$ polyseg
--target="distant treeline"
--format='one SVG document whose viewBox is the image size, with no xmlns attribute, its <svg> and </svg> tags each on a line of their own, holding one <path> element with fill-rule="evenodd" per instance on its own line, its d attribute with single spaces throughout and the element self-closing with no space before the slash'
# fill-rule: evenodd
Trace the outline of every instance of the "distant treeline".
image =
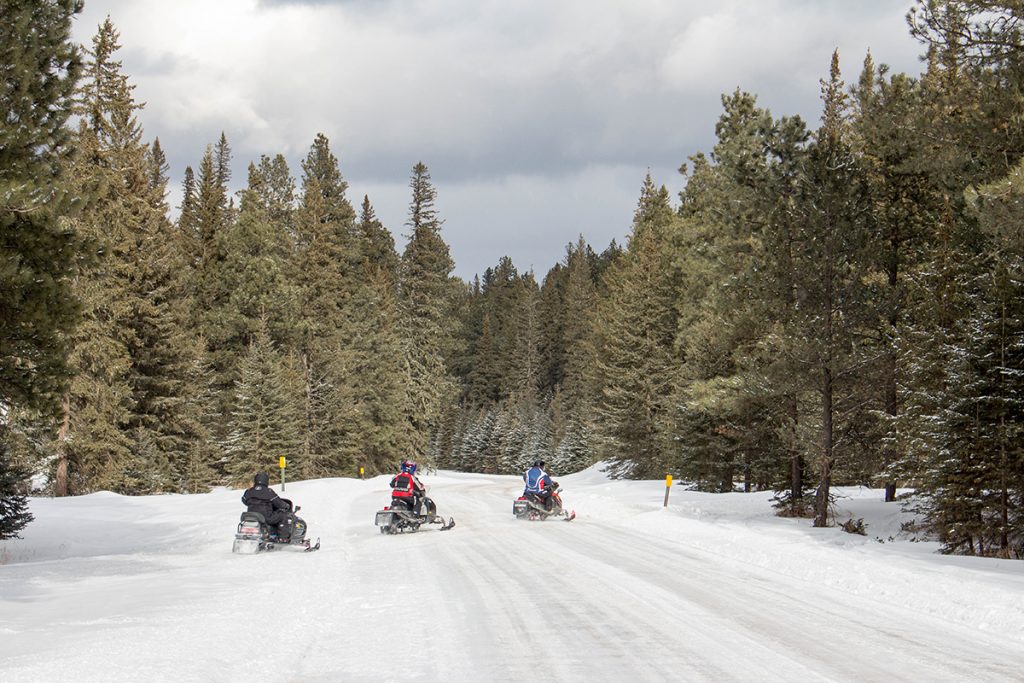
<svg viewBox="0 0 1024 683">
<path fill-rule="evenodd" d="M 250 163 L 246 189 L 229 193 L 231 149 L 223 134 L 185 174 L 177 221 L 166 204 L 168 168 L 159 141 L 145 143 L 132 86 L 116 58 L 119 35 L 107 19 L 87 50 L 69 42 L 72 0 L 6 1 L 2 27 L 5 118 L 0 132 L 0 538 L 25 526 L 24 482 L 32 475 L 56 496 L 106 489 L 124 493 L 204 491 L 217 484 L 239 484 L 287 455 L 292 478 L 376 474 L 411 456 L 433 467 L 512 474 L 540 457 L 557 476 L 603 460 L 618 477 L 675 477 L 706 491 L 776 490 L 779 512 L 830 524 L 830 486 L 838 483 L 916 489 L 910 503 L 951 552 L 1014 557 L 1024 552 L 1024 59 L 1019 1 L 920 0 L 907 17 L 926 54 L 922 75 L 893 74 L 867 56 L 853 84 L 844 83 L 837 53 L 821 86 L 823 114 L 816 128 L 796 117 L 776 118 L 745 91 L 723 96 L 714 149 L 689 158 L 677 203 L 649 177 L 644 178 L 628 241 L 596 253 L 581 236 L 542 280 L 504 258 L 469 284 L 455 277 L 428 168 L 415 164 L 401 251 L 365 196 L 356 210 L 327 137 L 316 135 L 296 177 L 281 154 Z"/>
</svg>

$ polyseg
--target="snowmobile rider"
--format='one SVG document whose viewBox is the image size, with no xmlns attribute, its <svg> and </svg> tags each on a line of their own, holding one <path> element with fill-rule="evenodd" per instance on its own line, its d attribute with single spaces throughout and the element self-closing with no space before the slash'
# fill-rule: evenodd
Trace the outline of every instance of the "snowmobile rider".
<svg viewBox="0 0 1024 683">
<path fill-rule="evenodd" d="M 552 509 L 552 502 L 551 498 L 553 491 L 557 488 L 557 484 L 543 469 L 545 464 L 543 460 L 538 460 L 534 462 L 532 467 L 524 473 L 523 477 L 525 484 L 524 497 L 528 497 L 533 496 L 544 504 L 545 509 L 549 511 Z"/>
<path fill-rule="evenodd" d="M 269 475 L 261 471 L 254 476 L 254 486 L 246 490 L 241 497 L 242 503 L 247 505 L 247 511 L 261 514 L 266 522 L 271 528 L 280 530 L 280 525 L 290 520 L 290 505 L 269 487 Z"/>
<path fill-rule="evenodd" d="M 392 508 L 397 503 L 403 504 L 410 508 L 415 514 L 419 515 L 426 487 L 415 477 L 417 466 L 416 462 L 405 459 L 401 462 L 401 471 L 389 482 L 392 489 Z"/>
</svg>

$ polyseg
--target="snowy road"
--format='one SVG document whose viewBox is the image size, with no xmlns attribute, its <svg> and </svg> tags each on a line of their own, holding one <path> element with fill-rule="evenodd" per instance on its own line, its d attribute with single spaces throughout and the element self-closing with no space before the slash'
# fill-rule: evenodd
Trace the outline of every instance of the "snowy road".
<svg viewBox="0 0 1024 683">
<path fill-rule="evenodd" d="M 565 502 L 580 513 L 576 522 L 523 523 L 511 517 L 511 500 L 520 488 L 514 478 L 448 474 L 426 478 L 441 513 L 457 518 L 454 530 L 383 537 L 372 525 L 374 510 L 387 501 L 386 481 L 325 480 L 290 484 L 288 490 L 324 547 L 316 554 L 280 553 L 247 557 L 230 555 L 230 537 L 238 511 L 237 492 L 127 499 L 106 494 L 62 501 L 34 500 L 36 518 L 24 541 L 0 543 L 0 680 L 351 681 L 514 681 L 537 677 L 560 681 L 887 680 L 1022 680 L 1024 676 L 1024 563 L 939 557 L 918 544 L 887 545 L 770 516 L 763 494 L 711 497 L 674 491 L 675 504 L 662 510 L 657 482 L 607 482 L 595 471 L 562 478 Z M 68 539 L 101 534 L 93 545 Z"/>
</svg>

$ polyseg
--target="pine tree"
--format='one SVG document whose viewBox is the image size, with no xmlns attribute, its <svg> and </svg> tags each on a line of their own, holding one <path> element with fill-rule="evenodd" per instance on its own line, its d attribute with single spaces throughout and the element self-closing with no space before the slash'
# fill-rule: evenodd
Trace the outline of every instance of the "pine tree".
<svg viewBox="0 0 1024 683">
<path fill-rule="evenodd" d="M 0 105 L 5 114 L 0 124 L 0 382 L 0 539 L 15 536 L 31 519 L 24 494 L 29 472 L 13 462 L 10 446 L 16 431 L 38 430 L 57 414 L 70 372 L 67 361 L 68 339 L 79 307 L 73 292 L 72 277 L 85 252 L 81 239 L 65 222 L 91 194 L 74 189 L 68 170 L 73 149 L 66 124 L 81 65 L 79 49 L 71 40 L 71 21 L 83 6 L 75 0 L 4 2 L 0 27 Z M 15 425 L 21 415 L 40 416 L 30 425 Z"/>
<path fill-rule="evenodd" d="M 198 219 L 197 195 L 196 182 L 192 166 L 186 166 L 184 173 L 182 187 L 182 202 L 179 207 L 179 215 L 177 225 L 180 250 L 186 259 L 190 272 L 198 272 L 202 250 Z M 191 289 L 192 294 L 197 290 Z"/>
<path fill-rule="evenodd" d="M 366 271 L 379 270 L 387 274 L 392 283 L 397 283 L 399 267 L 399 258 L 395 250 L 395 243 L 392 235 L 377 218 L 368 196 L 364 195 L 364 199 L 361 206 L 358 230 L 361 236 Z"/>
<path fill-rule="evenodd" d="M 1021 21 L 1021 8 L 1015 0 L 919 0 L 909 13 L 907 19 L 913 36 L 933 50 L 955 53 L 960 64 L 980 70 L 986 69 L 1019 84 L 1024 64 L 1024 28 Z"/>
<path fill-rule="evenodd" d="M 167 217 L 165 164 L 159 145 L 156 141 L 150 149 L 143 147 L 144 157 L 134 159 L 149 176 L 145 186 L 136 186 L 133 193 L 147 202 L 136 210 L 135 243 L 129 289 L 134 311 L 130 324 L 134 333 L 128 346 L 132 359 L 132 369 L 129 380 L 133 390 L 133 409 L 129 424 L 134 430 L 135 449 L 146 471 L 144 490 L 183 490 L 187 465 L 182 456 L 191 442 L 204 434 L 195 397 L 199 388 L 189 384 L 189 374 L 201 352 L 186 331 L 189 316 L 185 264 L 172 226 Z M 156 472 L 150 460 L 161 464 L 163 472 Z M 141 454 L 143 443 L 149 455 Z M 131 149 L 138 150 L 137 139 Z"/>
<path fill-rule="evenodd" d="M 864 351 L 856 339 L 872 314 L 864 285 L 867 207 L 864 196 L 862 179 L 848 142 L 847 99 L 840 76 L 838 53 L 833 54 L 829 81 L 821 81 L 824 106 L 823 121 L 807 157 L 798 209 L 801 213 L 794 266 L 799 313 L 793 316 L 791 337 L 801 340 L 791 351 L 808 368 L 807 385 L 819 399 L 819 438 L 815 463 L 819 479 L 815 502 L 815 526 L 827 526 L 832 478 L 837 459 L 856 457 L 837 436 L 853 428 L 856 409 L 863 405 L 856 374 L 865 364 Z"/>
<path fill-rule="evenodd" d="M 977 221 L 987 243 L 975 259 L 977 267 L 963 272 L 959 282 L 967 313 L 953 329 L 944 370 L 944 398 L 925 418 L 937 454 L 925 460 L 929 463 L 921 489 L 927 501 L 929 518 L 947 552 L 1008 556 L 1024 537 L 1019 505 L 1024 493 L 1024 453 L 1020 445 L 1024 424 L 1021 417 L 1024 406 L 1024 312 L 1022 284 L 1019 277 L 1024 261 L 1024 211 L 1020 209 L 1024 195 L 1024 161 L 1005 179 L 968 192 L 970 203 L 966 220 Z"/>
<path fill-rule="evenodd" d="M 549 460 L 552 456 L 552 432 L 550 420 L 543 404 L 532 410 L 527 406 L 527 419 L 525 423 L 528 431 L 527 438 L 523 443 L 523 448 L 518 461 L 513 467 L 513 473 L 520 473 L 524 471 L 536 460 Z"/>
<path fill-rule="evenodd" d="M 448 374 L 446 359 L 452 347 L 454 319 L 452 312 L 454 295 L 450 274 L 454 266 L 447 246 L 440 234 L 441 222 L 435 209 L 436 191 L 431 182 L 429 171 L 422 162 L 413 167 L 410 183 L 412 194 L 407 225 L 410 229 L 409 238 L 402 256 L 399 287 L 402 310 L 402 335 L 405 346 L 404 354 L 411 400 L 409 418 L 416 440 L 414 444 L 417 451 L 422 451 L 441 416 L 442 408 L 451 398 L 453 387 Z"/>
<path fill-rule="evenodd" d="M 127 473 L 139 471 L 130 434 L 134 405 L 132 379 L 132 348 L 138 345 L 133 325 L 137 303 L 130 289 L 138 256 L 137 217 L 141 209 L 148 213 L 149 181 L 145 147 L 138 142 L 141 133 L 135 115 L 139 107 L 132 98 L 132 88 L 114 55 L 119 48 L 117 31 L 108 18 L 94 37 L 75 109 L 80 116 L 74 174 L 81 187 L 100 187 L 96 202 L 76 220 L 76 228 L 96 245 L 97 260 L 76 277 L 76 288 L 83 303 L 83 319 L 72 338 L 73 349 L 69 357 L 76 372 L 64 403 L 64 418 L 57 442 L 56 495 L 101 489 L 136 491 L 137 479 Z"/>
<path fill-rule="evenodd" d="M 248 182 L 252 200 L 259 202 L 260 207 L 266 214 L 270 222 L 287 234 L 294 232 L 293 217 L 295 205 L 296 185 L 286 161 L 282 155 L 278 154 L 272 159 L 265 155 L 261 155 L 258 165 L 250 164 Z"/>
<path fill-rule="evenodd" d="M 439 469 L 449 469 L 458 470 L 460 466 L 460 449 L 469 415 L 469 411 L 458 409 L 449 409 L 443 413 L 439 426 L 435 433 L 430 445 L 431 451 L 428 455 Z M 403 413 L 404 420 L 408 413 Z"/>
<path fill-rule="evenodd" d="M 33 520 L 33 515 L 28 510 L 28 503 L 25 489 L 29 474 L 17 466 L 12 462 L 5 439 L 0 438 L 0 540 L 19 538 L 18 533 Z M 4 433 L 0 431 L 0 437 L 5 437 Z"/>
<path fill-rule="evenodd" d="M 897 443 L 902 403 L 899 386 L 906 372 L 908 359 L 901 359 L 899 345 L 916 323 L 917 313 L 907 298 L 916 272 L 926 268 L 933 249 L 931 225 L 938 221 L 943 202 L 943 189 L 918 161 L 929 154 L 927 137 L 913 132 L 920 127 L 922 89 L 919 83 L 902 74 L 887 78 L 884 66 L 876 69 L 869 53 L 856 90 L 856 115 L 853 128 L 855 149 L 865 173 L 871 208 L 869 219 L 869 255 L 873 269 L 885 278 L 873 278 L 879 314 L 874 336 L 882 358 L 875 383 L 882 390 L 876 401 L 880 404 L 877 431 L 879 462 L 872 463 L 873 469 L 885 471 L 886 501 L 895 500 L 896 480 L 905 480 L 912 466 L 905 446 Z M 872 374 L 866 368 L 865 377 Z"/>
<path fill-rule="evenodd" d="M 345 303 L 354 290 L 363 263 L 355 228 L 355 213 L 345 197 L 347 183 L 342 179 L 337 160 L 331 151 L 326 137 L 318 135 L 302 164 L 303 174 L 300 206 L 296 214 L 298 251 L 295 267 L 295 280 L 300 284 L 303 304 L 302 339 L 300 344 L 304 351 L 329 352 L 316 348 L 322 339 L 332 339 L 328 344 L 333 345 L 335 336 L 343 325 Z"/>
<path fill-rule="evenodd" d="M 237 337 L 237 325 L 232 323 L 231 286 L 234 282 L 226 272 L 231 229 L 235 220 L 235 211 L 228 194 L 231 152 L 223 133 L 217 146 L 207 145 L 199 165 L 193 196 L 186 185 L 179 225 L 179 235 L 186 250 L 186 259 L 193 266 L 188 275 L 189 285 L 187 295 L 191 302 L 191 326 L 206 342 L 204 366 L 210 374 L 209 395 L 214 401 L 205 418 L 204 425 L 214 443 L 222 443 L 226 436 L 226 422 L 233 408 L 231 404 L 232 389 L 238 379 L 238 362 L 245 349 L 244 342 Z"/>
<path fill-rule="evenodd" d="M 228 294 L 214 312 L 221 325 L 219 337 L 221 348 L 235 358 L 240 356 L 251 340 L 257 328 L 265 321 L 273 341 L 279 345 L 294 344 L 297 340 L 295 330 L 300 321 L 297 303 L 300 295 L 298 289 L 289 276 L 290 263 L 294 253 L 294 242 L 288 227 L 288 208 L 282 204 L 276 204 L 263 173 L 251 165 L 249 186 L 242 193 L 237 219 L 223 233 L 223 261 L 220 268 L 221 286 Z"/>
<path fill-rule="evenodd" d="M 517 376 L 521 369 L 516 364 L 517 347 L 523 339 L 521 321 L 533 326 L 532 341 L 526 340 L 527 344 L 537 345 L 537 321 L 520 320 L 520 298 L 531 296 L 523 279 L 518 273 L 510 258 L 502 257 L 496 267 L 486 269 L 481 284 L 471 293 L 460 330 L 463 336 L 461 347 L 464 351 L 453 359 L 454 372 L 463 382 L 462 401 L 469 405 L 487 405 L 506 400 L 522 381 Z M 538 357 L 531 360 L 535 366 L 540 362 Z"/>
<path fill-rule="evenodd" d="M 234 484 L 249 481 L 254 472 L 271 468 L 280 456 L 292 458 L 301 451 L 302 444 L 301 394 L 302 381 L 299 369 L 276 349 L 265 328 L 260 328 L 256 333 L 240 366 L 240 376 L 234 392 L 234 408 L 228 424 L 228 435 L 224 445 L 228 463 L 227 470 Z M 296 457 L 299 477 L 307 464 Z"/>
<path fill-rule="evenodd" d="M 351 325 L 351 301 L 362 279 L 363 261 L 354 211 L 345 197 L 347 187 L 326 137 L 318 134 L 304 161 L 300 205 L 295 214 L 297 247 L 291 271 L 297 284 L 301 311 L 296 327 L 296 344 L 305 380 L 305 407 L 302 454 L 321 474 L 337 476 L 349 472 L 352 465 L 352 444 L 357 431 L 352 422 L 355 387 L 351 378 L 355 338 Z M 341 443 L 347 437 L 349 446 Z"/>
<path fill-rule="evenodd" d="M 552 394 L 560 387 L 565 375 L 565 343 L 564 326 L 565 288 L 567 280 L 567 269 L 563 263 L 556 263 L 545 276 L 540 291 L 539 314 L 541 333 L 539 340 L 539 350 L 541 362 L 539 383 L 541 394 Z"/>
<path fill-rule="evenodd" d="M 599 304 L 598 375 L 602 393 L 596 405 L 598 420 L 598 442 L 604 444 L 600 457 L 620 467 L 627 466 L 634 476 L 645 477 L 662 473 L 671 458 L 665 450 L 671 443 L 664 433 L 667 400 L 672 392 L 675 361 L 673 347 L 677 327 L 674 312 L 674 292 L 666 276 L 670 271 L 667 254 L 668 232 L 674 220 L 666 188 L 656 189 L 649 173 L 643 185 L 627 253 L 606 272 L 605 280 L 608 294 Z"/>
<path fill-rule="evenodd" d="M 480 458 L 482 472 L 490 474 L 499 474 L 502 470 L 502 462 L 508 438 L 515 421 L 513 410 L 509 410 L 507 402 L 501 402 L 489 411 L 493 417 L 490 437 L 485 445 Z"/>
<path fill-rule="evenodd" d="M 117 30 L 107 18 L 96 35 L 77 105 L 81 119 L 77 165 L 80 182 L 103 187 L 95 203 L 77 224 L 100 248 L 98 262 L 79 276 L 85 310 L 84 321 L 74 337 L 73 359 L 77 372 L 65 404 L 66 416 L 60 433 L 57 492 L 65 493 L 68 462 L 74 463 L 73 484 L 81 491 L 101 487 L 127 492 L 179 489 L 181 464 L 179 455 L 188 440 L 195 437 L 198 418 L 183 385 L 195 349 L 183 331 L 188 309 L 184 300 L 183 263 L 173 229 L 166 217 L 166 161 L 159 144 L 145 145 L 134 113 L 142 107 L 134 102 L 131 85 L 113 56 L 119 48 Z"/>
<path fill-rule="evenodd" d="M 71 21 L 82 5 L 74 0 L 48 1 L 5 2 L 0 30 L 0 106 L 6 114 L 0 124 L 0 314 L 0 407 L 21 406 L 55 412 L 68 377 L 66 333 L 74 323 L 77 304 L 71 290 L 71 277 L 83 247 L 64 221 L 85 196 L 69 187 L 67 170 L 71 148 L 66 126 L 72 95 L 81 70 L 80 50 L 70 41 Z"/>
<path fill-rule="evenodd" d="M 456 455 L 456 466 L 459 471 L 470 472 L 482 472 L 482 455 L 490 438 L 493 427 L 493 416 L 491 410 L 484 408 L 479 408 L 469 413 L 464 427 L 457 442 Z"/>
<path fill-rule="evenodd" d="M 503 419 L 503 428 L 501 448 L 497 454 L 497 472 L 501 474 L 516 474 L 520 472 L 519 468 L 523 460 L 524 447 L 527 442 L 529 435 L 528 427 L 525 423 L 526 415 L 512 402 L 502 405 Z"/>
<path fill-rule="evenodd" d="M 562 384 L 562 395 L 567 412 L 581 423 L 590 420 L 596 391 L 593 369 L 596 364 L 596 351 L 594 341 L 594 320 L 597 297 L 593 274 L 592 251 L 581 235 L 576 244 L 568 246 L 566 260 L 564 344 L 566 349 L 565 362 L 565 374 Z"/>
<path fill-rule="evenodd" d="M 933 219 L 925 223 L 924 258 L 907 269 L 907 303 L 913 314 L 905 332 L 896 341 L 905 379 L 901 382 L 901 410 L 889 440 L 901 455 L 890 470 L 918 484 L 925 511 L 948 551 L 1006 555 L 1014 540 L 1020 486 L 1014 479 L 1020 468 L 1014 446 L 1006 447 L 1015 422 L 1004 417 L 1017 400 L 1013 354 L 1016 320 L 1012 279 L 1001 274 L 1014 271 L 1011 245 L 1021 218 L 1013 216 L 1013 188 L 1022 149 L 1021 128 L 1012 124 L 1021 108 L 1022 59 L 1019 44 L 1019 11 L 1007 4 L 952 0 L 918 5 L 911 16 L 912 33 L 928 46 L 927 65 L 905 137 L 921 151 L 905 165 L 924 176 L 934 188 Z"/>
<path fill-rule="evenodd" d="M 519 281 L 515 298 L 512 325 L 513 346 L 509 351 L 509 367 L 508 386 L 511 399 L 534 409 L 539 405 L 542 366 L 541 343 L 540 292 L 532 272 L 524 275 Z"/>
<path fill-rule="evenodd" d="M 572 420 L 565 432 L 564 436 L 559 443 L 549 464 L 549 469 L 560 474 L 568 474 L 581 471 L 592 463 L 591 444 L 593 440 L 589 427 L 584 421 Z"/>
<path fill-rule="evenodd" d="M 739 91 L 722 98 L 724 112 L 715 128 L 719 138 L 710 160 L 700 155 L 693 158 L 693 171 L 681 196 L 684 225 L 676 231 L 679 344 L 684 360 L 675 403 L 680 406 L 675 436 L 681 448 L 680 472 L 706 490 L 732 491 L 734 478 L 742 471 L 747 489 L 757 480 L 784 492 L 781 498 L 790 514 L 802 511 L 805 454 L 797 437 L 801 418 L 802 367 L 793 363 L 785 330 L 796 306 L 793 261 L 796 185 L 801 176 L 806 132 L 800 119 L 773 119 L 768 111 L 757 107 L 755 97 Z"/>
<path fill-rule="evenodd" d="M 412 452 L 414 438 L 408 418 L 411 408 L 408 404 L 409 394 L 404 384 L 404 367 L 402 361 L 402 342 L 399 330 L 399 311 L 391 275 L 385 269 L 373 269 L 365 284 L 357 289 L 349 304 L 351 339 L 349 353 L 352 415 L 347 436 L 342 439 L 342 448 L 352 462 L 358 460 L 371 473 L 387 472 L 402 455 Z"/>
<path fill-rule="evenodd" d="M 226 181 L 229 176 L 230 149 L 223 134 L 215 152 L 213 145 L 207 146 L 200 162 L 193 195 L 186 184 L 180 229 L 187 239 L 198 251 L 190 257 L 196 265 L 193 294 L 198 304 L 197 319 L 205 335 L 216 331 L 218 321 L 210 319 L 204 312 L 209 311 L 222 302 L 227 295 L 220 283 L 220 268 L 224 257 L 223 248 L 223 234 L 231 222 L 232 218 Z M 209 341 L 216 345 L 216 337 L 210 337 Z M 191 178 L 186 173 L 186 182 Z"/>
<path fill-rule="evenodd" d="M 212 389 L 213 374 L 208 362 L 205 339 L 200 336 L 191 338 L 192 351 L 189 355 L 191 362 L 185 373 L 181 397 L 188 406 L 186 428 L 190 436 L 176 462 L 176 475 L 178 479 L 178 490 L 190 493 L 206 492 L 210 486 L 218 481 L 218 467 L 222 454 L 209 427 L 219 418 L 218 403 Z"/>
</svg>

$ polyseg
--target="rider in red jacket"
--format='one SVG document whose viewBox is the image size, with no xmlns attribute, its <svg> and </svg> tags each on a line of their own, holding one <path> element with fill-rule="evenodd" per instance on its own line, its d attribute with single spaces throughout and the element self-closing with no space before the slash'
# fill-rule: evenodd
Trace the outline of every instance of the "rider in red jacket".
<svg viewBox="0 0 1024 683">
<path fill-rule="evenodd" d="M 424 486 L 415 476 L 417 465 L 414 461 L 403 460 L 401 464 L 401 471 L 389 482 L 392 489 L 392 508 L 396 505 L 403 505 L 412 510 L 414 514 L 419 515 L 425 490 Z"/>
</svg>

